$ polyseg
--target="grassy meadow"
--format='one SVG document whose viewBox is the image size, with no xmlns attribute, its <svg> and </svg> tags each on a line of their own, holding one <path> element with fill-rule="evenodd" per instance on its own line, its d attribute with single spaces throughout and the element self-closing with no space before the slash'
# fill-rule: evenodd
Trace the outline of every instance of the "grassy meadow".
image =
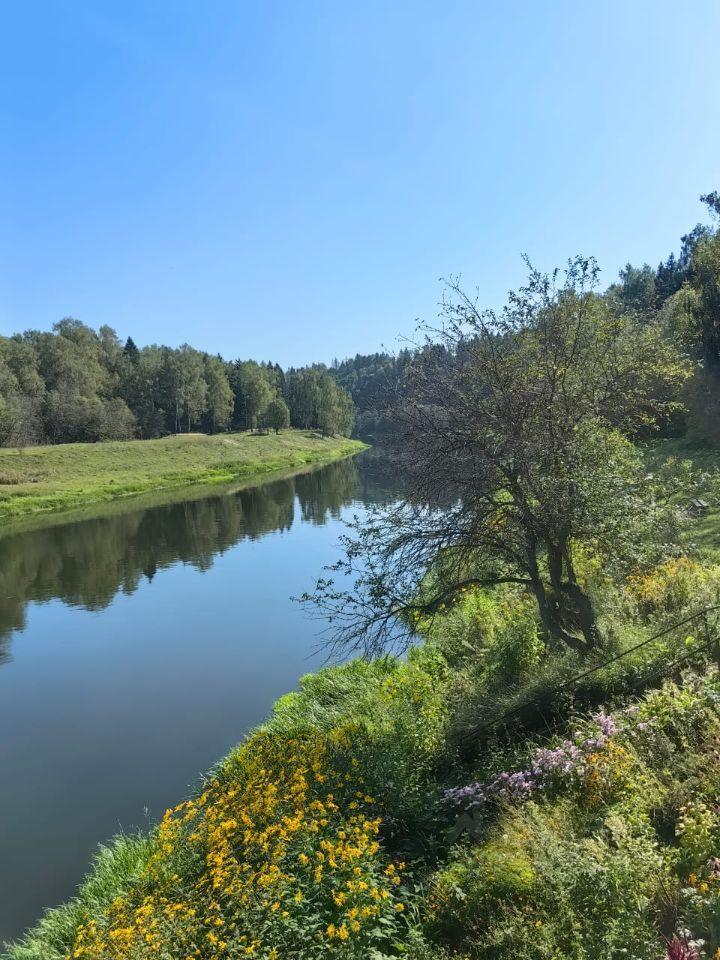
<svg viewBox="0 0 720 960">
<path fill-rule="evenodd" d="M 165 490 L 197 484 L 217 484 L 261 477 L 267 474 L 322 462 L 354 453 L 365 448 L 362 443 L 342 437 L 324 438 L 312 431 L 286 430 L 278 434 L 254 434 L 248 433 L 207 435 L 199 434 L 176 435 L 160 439 L 36 446 L 18 450 L 5 448 L 0 450 L 0 524 L 40 514 L 75 509 L 86 505 L 113 501 L 147 492 Z"/>
</svg>

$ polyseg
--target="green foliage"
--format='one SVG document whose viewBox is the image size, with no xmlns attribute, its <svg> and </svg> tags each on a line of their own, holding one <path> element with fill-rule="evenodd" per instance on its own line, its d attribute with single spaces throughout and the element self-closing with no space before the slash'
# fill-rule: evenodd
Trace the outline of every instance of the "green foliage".
<svg viewBox="0 0 720 960">
<path fill-rule="evenodd" d="M 720 783 L 711 760 L 719 723 L 717 673 L 703 680 L 687 677 L 681 687 L 670 682 L 618 716 L 619 732 L 587 759 L 579 779 L 571 780 L 563 791 L 511 806 L 501 806 L 478 844 L 459 843 L 447 865 L 439 869 L 431 882 L 427 920 L 428 936 L 473 958 L 584 958 L 598 960 L 629 955 L 642 960 L 656 960 L 660 949 L 658 923 L 668 931 L 678 920 L 690 923 L 695 936 L 709 936 L 712 952 L 717 948 L 718 884 L 711 877 L 720 842 L 720 827 L 716 807 Z M 684 793 L 684 799 L 672 807 L 669 830 L 660 812 L 664 803 Z M 693 770 L 703 771 L 702 781 L 693 779 Z M 698 782 L 702 782 L 705 794 L 698 797 Z"/>
<path fill-rule="evenodd" d="M 691 869 L 703 866 L 720 850 L 720 822 L 717 812 L 713 810 L 703 800 L 699 799 L 680 808 L 676 829 L 679 850 L 681 858 Z"/>
<path fill-rule="evenodd" d="M 236 411 L 239 407 L 240 425 L 246 429 L 256 428 L 261 423 L 270 402 L 273 397 L 273 388 L 263 368 L 253 361 L 236 364 L 236 375 L 234 380 L 236 395 Z"/>
<path fill-rule="evenodd" d="M 437 647 L 452 666 L 471 674 L 475 682 L 484 686 L 489 691 L 498 686 L 509 687 L 526 680 L 538 666 L 546 649 L 540 635 L 540 625 L 535 605 L 527 594 L 517 588 L 475 589 L 467 588 L 444 615 L 437 616 L 418 626 L 427 637 L 430 644 Z"/>
<path fill-rule="evenodd" d="M 366 355 L 358 355 L 333 366 L 329 372 L 341 387 L 351 396 L 357 412 L 355 429 L 358 436 L 373 440 L 393 433 L 396 423 L 394 407 L 403 394 L 406 370 L 411 357 L 410 350 L 402 350 L 396 355 L 377 353 Z"/>
<path fill-rule="evenodd" d="M 716 375 L 720 372 L 720 231 L 702 227 L 697 233 L 689 260 L 684 284 L 668 300 L 663 309 L 663 317 L 672 333 L 680 339 L 692 353 L 702 360 L 707 371 Z M 713 204 L 714 194 L 704 198 L 712 212 L 717 216 L 717 212 Z"/>
<path fill-rule="evenodd" d="M 352 402 L 348 396 L 328 374 L 320 378 L 317 403 L 317 418 L 318 426 L 324 435 L 348 435 L 352 432 L 353 418 Z"/>
<path fill-rule="evenodd" d="M 293 426 L 319 428 L 324 435 L 350 435 L 353 426 L 354 410 L 350 395 L 339 386 L 334 378 L 321 366 L 315 366 L 298 371 L 289 371 L 286 380 L 286 391 L 291 414 L 291 422 Z"/>
<path fill-rule="evenodd" d="M 642 617 L 650 622 L 659 620 L 666 622 L 671 619 L 679 620 L 692 609 L 699 609 L 713 605 L 720 596 L 720 569 L 716 566 L 705 566 L 685 556 L 671 558 L 644 572 L 631 575 L 628 579 L 629 593 L 637 604 Z"/>
<path fill-rule="evenodd" d="M 437 651 L 421 649 L 413 652 L 405 662 L 390 657 L 371 662 L 358 660 L 301 678 L 299 690 L 280 698 L 265 729 L 291 736 L 310 729 L 327 731 L 354 723 L 363 732 L 356 746 L 356 756 L 368 789 L 376 798 L 388 834 L 393 836 L 395 846 L 409 840 L 413 846 L 423 844 L 435 830 L 434 811 L 428 797 L 438 790 L 433 781 L 433 771 L 440 762 L 447 762 L 446 726 L 448 717 L 445 690 L 448 679 L 447 662 Z"/>
<path fill-rule="evenodd" d="M 305 675 L 299 679 L 298 690 L 284 695 L 274 705 L 272 715 L 264 726 L 270 731 L 291 735 L 295 735 L 307 729 L 330 730 L 337 726 L 355 722 L 372 722 L 379 691 L 384 683 L 400 670 L 400 662 L 393 658 L 385 658 L 378 661 L 354 660 L 340 666 L 328 667 L 315 673 Z"/>
<path fill-rule="evenodd" d="M 177 349 L 153 345 L 139 349 L 130 336 L 123 347 L 114 331 L 106 325 L 95 331 L 75 319 L 67 318 L 55 325 L 53 333 L 31 331 L 8 338 L 0 337 L 0 446 L 23 447 L 47 440 L 57 443 L 159 437 L 171 432 L 204 430 L 215 433 L 232 427 L 245 430 L 263 425 L 265 414 L 273 404 L 273 428 L 282 429 L 289 424 L 283 405 L 298 406 L 291 411 L 293 425 L 349 436 L 352 428 L 352 401 L 322 367 L 293 373 L 293 379 L 311 380 L 314 387 L 308 400 L 289 390 L 286 376 L 279 366 L 248 361 L 227 362 L 183 344 Z"/>
<path fill-rule="evenodd" d="M 586 838 L 573 827 L 573 811 L 559 806 L 547 809 L 530 804 L 525 809 L 508 813 L 480 847 L 461 850 L 451 866 L 439 872 L 431 887 L 429 924 L 436 933 L 473 958 L 510 960 L 520 956 L 534 960 L 564 957 L 586 960 L 604 960 L 625 954 L 655 960 L 659 947 L 652 906 L 659 890 L 662 863 L 651 838 L 630 829 L 618 818 L 608 818 L 598 834 Z"/>
<path fill-rule="evenodd" d="M 606 295 L 612 301 L 616 301 L 619 311 L 631 311 L 641 315 L 647 315 L 653 311 L 657 301 L 656 278 L 655 272 L 648 264 L 644 264 L 642 268 L 635 268 L 629 262 L 619 271 L 620 282 L 611 286 Z"/>
<path fill-rule="evenodd" d="M 290 414 L 288 406 L 281 397 L 275 397 L 270 402 L 265 413 L 265 423 L 278 434 L 280 430 L 288 428 L 290 424 Z"/>
<path fill-rule="evenodd" d="M 230 421 L 234 407 L 234 397 L 223 361 L 218 357 L 209 357 L 205 357 L 205 378 L 207 385 L 207 405 L 213 432 L 226 428 Z"/>
</svg>

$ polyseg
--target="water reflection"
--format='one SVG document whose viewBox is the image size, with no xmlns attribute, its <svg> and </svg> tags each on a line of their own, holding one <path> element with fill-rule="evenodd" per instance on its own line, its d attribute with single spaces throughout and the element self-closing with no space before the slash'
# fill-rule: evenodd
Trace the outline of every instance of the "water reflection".
<svg viewBox="0 0 720 960">
<path fill-rule="evenodd" d="M 296 490 L 300 493 L 301 510 L 322 524 L 330 511 L 349 501 L 357 487 L 357 469 L 351 461 L 343 461 L 324 468 L 322 481 L 301 477 L 278 480 L 223 496 L 214 496 L 7 536 L 0 541 L 0 636 L 6 641 L 11 633 L 24 628 L 27 602 L 61 599 L 64 603 L 91 611 L 106 609 L 120 590 L 128 596 L 134 593 L 143 577 L 151 582 L 157 571 L 181 562 L 204 572 L 212 567 L 215 557 L 245 538 L 256 539 L 272 531 L 288 531 L 293 524 Z M 342 492 L 327 495 L 325 485 Z"/>
<path fill-rule="evenodd" d="M 151 582 L 157 571 L 182 562 L 204 572 L 211 568 L 216 557 L 245 539 L 255 540 L 273 531 L 289 531 L 293 524 L 297 501 L 302 521 L 320 525 L 339 517 L 343 508 L 354 501 L 377 502 L 391 498 L 398 485 L 393 473 L 378 455 L 364 454 L 360 472 L 356 460 L 343 460 L 303 474 L 228 493 L 58 525 L 33 531 L 7 534 L 0 541 L 0 664 L 9 659 L 9 641 L 13 633 L 25 629 L 27 603 L 60 599 L 65 604 L 96 612 L 107 608 L 119 592 L 132 596 L 143 579 Z"/>
</svg>

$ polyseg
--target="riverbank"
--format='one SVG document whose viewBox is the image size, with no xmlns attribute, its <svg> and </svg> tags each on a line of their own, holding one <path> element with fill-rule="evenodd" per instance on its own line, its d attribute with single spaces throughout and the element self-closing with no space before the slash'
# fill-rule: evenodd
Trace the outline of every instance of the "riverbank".
<svg viewBox="0 0 720 960">
<path fill-rule="evenodd" d="M 155 491 L 163 491 L 200 484 L 223 484 L 265 477 L 275 473 L 340 458 L 366 449 L 366 444 L 345 438 L 324 438 L 312 431 L 287 430 L 279 434 L 258 435 L 254 434 L 180 435 L 161 439 L 31 447 L 23 450 L 0 449 L 0 524 L 37 515 L 77 509 L 88 505 L 109 502 Z"/>
<path fill-rule="evenodd" d="M 639 960 L 659 960 L 675 926 L 689 929 L 716 950 L 718 898 L 714 864 L 720 840 L 720 784 L 714 759 L 720 727 L 718 674 L 703 645 L 688 637 L 688 614 L 720 590 L 720 568 L 676 558 L 617 588 L 604 584 L 606 600 L 623 613 L 614 625 L 614 658 L 568 685 L 579 666 L 572 653 L 547 652 L 539 642 L 533 605 L 516 586 L 474 591 L 426 627 L 408 657 L 352 662 L 303 677 L 298 690 L 278 700 L 271 716 L 210 773 L 196 794 L 170 810 L 150 834 L 119 838 L 101 851 L 76 900 L 48 914 L 27 938 L 4 955 L 10 960 L 150 960 L 155 956 L 318 960 L 403 957 L 407 960 L 511 960 L 515 958 L 605 960 L 628 953 Z M 511 719 L 489 732 L 481 727 L 513 706 Z M 669 619 L 682 622 L 680 629 L 657 636 Z M 658 638 L 638 648 L 638 638 Z"/>
</svg>

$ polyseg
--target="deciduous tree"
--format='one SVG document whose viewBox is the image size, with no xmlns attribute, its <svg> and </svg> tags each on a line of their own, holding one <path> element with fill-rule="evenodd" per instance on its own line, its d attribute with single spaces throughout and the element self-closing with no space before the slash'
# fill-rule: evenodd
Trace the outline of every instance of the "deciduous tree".
<svg viewBox="0 0 720 960">
<path fill-rule="evenodd" d="M 265 414 L 265 420 L 269 428 L 274 429 L 277 435 L 282 429 L 289 427 L 290 419 L 289 409 L 284 400 L 280 397 L 275 397 L 270 401 Z"/>
<path fill-rule="evenodd" d="M 599 642 L 596 613 L 577 569 L 577 552 L 595 553 L 610 569 L 646 540 L 647 527 L 660 517 L 629 437 L 672 414 L 689 368 L 656 325 L 619 315 L 596 293 L 597 267 L 592 260 L 577 258 L 570 263 L 563 282 L 531 269 L 527 286 L 512 294 L 502 314 L 484 310 L 454 282 L 449 285 L 441 330 L 431 334 L 408 368 L 407 400 L 398 411 L 400 456 L 411 480 L 401 504 L 363 521 L 348 540 L 344 572 L 356 578 L 354 590 L 338 591 L 331 580 L 322 579 L 312 598 L 330 618 L 338 642 L 375 652 L 405 636 L 414 619 L 438 611 L 471 585 L 520 584 L 533 594 L 548 639 L 584 652 Z"/>
</svg>

